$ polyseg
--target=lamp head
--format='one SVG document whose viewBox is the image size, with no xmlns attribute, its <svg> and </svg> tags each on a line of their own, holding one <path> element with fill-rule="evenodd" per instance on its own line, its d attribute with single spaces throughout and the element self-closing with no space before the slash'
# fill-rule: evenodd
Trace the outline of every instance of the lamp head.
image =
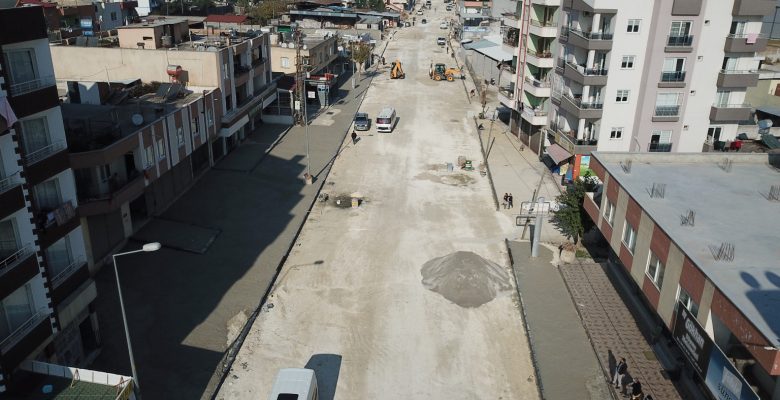
<svg viewBox="0 0 780 400">
<path fill-rule="evenodd" d="M 148 243 L 143 245 L 142 250 L 146 252 L 151 252 L 159 250 L 161 248 L 161 244 L 158 242 L 151 242 L 153 243 Z"/>
</svg>

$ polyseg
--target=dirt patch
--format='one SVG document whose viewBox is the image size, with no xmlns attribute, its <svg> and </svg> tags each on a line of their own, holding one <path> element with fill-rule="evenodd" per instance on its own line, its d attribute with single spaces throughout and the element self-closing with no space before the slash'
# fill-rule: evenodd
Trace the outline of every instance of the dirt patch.
<svg viewBox="0 0 780 400">
<path fill-rule="evenodd" d="M 491 301 L 500 293 L 511 289 L 510 276 L 503 267 L 472 252 L 460 251 L 445 256 L 432 259 L 425 263 L 421 270 L 423 286 L 430 290 L 438 293 L 447 299 L 464 308 L 475 308 Z"/>
<path fill-rule="evenodd" d="M 358 203 L 358 206 L 362 205 L 364 201 L 363 197 L 353 195 L 345 194 L 341 194 L 339 195 L 329 197 L 331 205 L 332 205 L 338 208 L 352 208 L 352 198 L 357 199 Z"/>
<path fill-rule="evenodd" d="M 425 172 L 417 175 L 414 179 L 421 180 L 426 180 L 437 183 L 440 183 L 453 186 L 467 186 L 477 181 L 474 178 L 467 174 L 461 173 L 452 173 L 445 175 L 440 176 L 429 172 Z"/>
</svg>

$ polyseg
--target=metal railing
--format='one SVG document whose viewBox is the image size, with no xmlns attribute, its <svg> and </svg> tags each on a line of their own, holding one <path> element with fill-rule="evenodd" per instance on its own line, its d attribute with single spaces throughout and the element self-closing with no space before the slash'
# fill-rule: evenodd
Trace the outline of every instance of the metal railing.
<svg viewBox="0 0 780 400">
<path fill-rule="evenodd" d="M 757 74 L 758 72 L 759 71 L 753 70 L 736 70 L 726 69 L 722 69 L 721 68 L 720 73 L 725 74 Z"/>
<path fill-rule="evenodd" d="M 657 105 L 655 107 L 655 116 L 666 117 L 670 117 L 679 116 L 680 105 L 665 105 L 661 106 Z"/>
<path fill-rule="evenodd" d="M 6 177 L 0 180 L 0 194 L 15 187 L 21 184 L 20 174 L 17 170 L 17 172 Z"/>
<path fill-rule="evenodd" d="M 717 108 L 750 108 L 752 104 L 748 103 L 714 103 L 713 106 Z"/>
<path fill-rule="evenodd" d="M 527 53 L 534 56 L 538 58 L 552 58 L 552 55 L 550 51 L 542 51 L 528 50 Z"/>
<path fill-rule="evenodd" d="M 49 317 L 48 307 L 42 307 L 35 312 L 32 316 L 18 327 L 0 342 L 0 351 L 5 354 L 39 323 Z"/>
<path fill-rule="evenodd" d="M 530 19 L 530 24 L 537 27 L 557 27 L 557 23 L 553 21 L 550 21 L 544 22 L 532 19 Z"/>
<path fill-rule="evenodd" d="M 63 150 L 66 148 L 66 144 L 65 140 L 61 140 L 50 144 L 42 148 L 25 155 L 23 159 L 24 164 L 29 166 L 46 158 L 51 155 Z"/>
<path fill-rule="evenodd" d="M 9 88 L 9 91 L 12 96 L 16 96 L 24 94 L 38 90 L 42 88 L 56 85 L 55 75 L 45 76 L 34 79 L 27 81 L 16 83 L 12 83 Z"/>
<path fill-rule="evenodd" d="M 13 267 L 19 262 L 25 259 L 34 253 L 34 247 L 29 243 L 20 248 L 15 252 L 11 254 L 1 261 L 0 262 L 0 275 L 2 275 Z"/>
<path fill-rule="evenodd" d="M 613 40 L 613 33 L 595 32 L 586 32 L 569 27 L 567 30 L 569 32 L 577 34 L 577 35 L 589 40 Z"/>
<path fill-rule="evenodd" d="M 514 88 L 506 87 L 499 87 L 498 90 L 499 93 L 511 100 L 512 99 L 514 98 Z"/>
<path fill-rule="evenodd" d="M 693 35 L 681 36 L 673 36 L 669 35 L 667 39 L 667 46 L 672 47 L 689 47 L 692 45 Z"/>
<path fill-rule="evenodd" d="M 582 66 L 576 64 L 572 62 L 567 61 L 566 63 L 574 69 L 580 73 L 585 76 L 607 76 L 608 70 L 601 68 L 586 68 Z"/>
<path fill-rule="evenodd" d="M 685 80 L 686 72 L 684 71 L 664 71 L 661 75 L 661 82 L 682 82 Z"/>
<path fill-rule="evenodd" d="M 69 264 L 69 265 L 52 278 L 52 283 L 53 287 L 59 286 L 65 279 L 71 275 L 81 266 L 86 262 L 84 257 L 85 256 L 81 255 L 74 258 Z"/>
<path fill-rule="evenodd" d="M 567 94 L 563 94 L 563 97 L 567 98 L 570 101 L 576 106 L 581 109 L 603 109 L 603 103 L 599 102 L 584 102 L 579 98 L 575 98 L 574 96 Z"/>
<path fill-rule="evenodd" d="M 521 111 L 531 117 L 544 117 L 548 115 L 548 112 L 544 110 L 535 110 L 529 106 L 524 106 L 523 111 Z"/>
<path fill-rule="evenodd" d="M 534 78 L 526 76 L 524 79 L 525 81 L 535 87 L 544 88 L 548 88 L 551 86 L 549 82 L 540 81 Z"/>
<path fill-rule="evenodd" d="M 671 152 L 672 147 L 672 143 L 649 143 L 648 146 L 648 152 Z"/>
<path fill-rule="evenodd" d="M 590 146 L 597 145 L 598 139 L 577 139 L 577 131 L 565 131 L 558 129 L 555 130 L 559 133 L 559 137 L 569 143 L 573 146 Z M 595 137 L 599 137 L 596 134 Z"/>
<path fill-rule="evenodd" d="M 737 34 L 734 33 L 727 35 L 727 38 L 736 39 L 746 39 L 752 36 L 754 36 L 758 39 L 763 39 L 767 37 L 766 34 L 760 33 L 745 33 Z"/>
</svg>

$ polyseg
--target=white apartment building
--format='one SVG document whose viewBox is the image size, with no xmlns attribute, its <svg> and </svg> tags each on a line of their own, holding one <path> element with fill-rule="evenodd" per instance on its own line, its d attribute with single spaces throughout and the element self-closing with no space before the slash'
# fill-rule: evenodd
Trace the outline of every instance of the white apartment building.
<svg viewBox="0 0 780 400">
<path fill-rule="evenodd" d="M 504 32 L 517 31 L 519 40 L 516 83 L 512 89 L 513 95 L 500 97 L 501 102 L 513 110 L 512 129 L 537 152 L 540 139 L 547 146 L 556 144 L 567 153 L 558 152 L 556 163 L 563 162 L 560 157 L 588 154 L 592 151 L 695 152 L 712 149 L 712 143 L 736 139 L 738 123 L 752 119 L 752 107 L 744 102 L 746 89 L 757 83 L 760 58 L 755 55 L 766 47 L 767 39 L 761 34 L 762 16 L 774 10 L 775 2 L 771 0 L 669 0 L 653 1 L 591 0 L 526 0 L 518 2 L 517 18 L 505 18 L 505 24 L 515 23 Z"/>
</svg>

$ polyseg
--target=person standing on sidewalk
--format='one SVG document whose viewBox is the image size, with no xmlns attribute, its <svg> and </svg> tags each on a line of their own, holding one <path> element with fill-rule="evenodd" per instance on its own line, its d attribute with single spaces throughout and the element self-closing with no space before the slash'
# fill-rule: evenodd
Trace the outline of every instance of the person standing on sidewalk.
<svg viewBox="0 0 780 400">
<path fill-rule="evenodd" d="M 509 192 L 508 199 L 508 207 L 509 209 L 513 208 L 513 195 L 510 193 Z"/>
<path fill-rule="evenodd" d="M 509 194 L 507 193 L 505 193 L 503 197 L 503 202 L 502 204 L 504 209 L 507 209 L 508 207 L 508 202 Z"/>
<path fill-rule="evenodd" d="M 631 383 L 631 400 L 642 400 L 643 394 L 641 382 L 637 379 L 633 379 L 635 380 Z"/>
<path fill-rule="evenodd" d="M 355 131 L 354 130 L 351 134 L 351 137 L 353 145 L 357 143 L 357 135 Z"/>
<path fill-rule="evenodd" d="M 616 365 L 614 373 L 612 382 L 616 389 L 620 389 L 621 393 L 625 393 L 625 388 L 623 383 L 627 369 L 627 364 L 625 358 L 621 358 L 618 364 Z"/>
</svg>

